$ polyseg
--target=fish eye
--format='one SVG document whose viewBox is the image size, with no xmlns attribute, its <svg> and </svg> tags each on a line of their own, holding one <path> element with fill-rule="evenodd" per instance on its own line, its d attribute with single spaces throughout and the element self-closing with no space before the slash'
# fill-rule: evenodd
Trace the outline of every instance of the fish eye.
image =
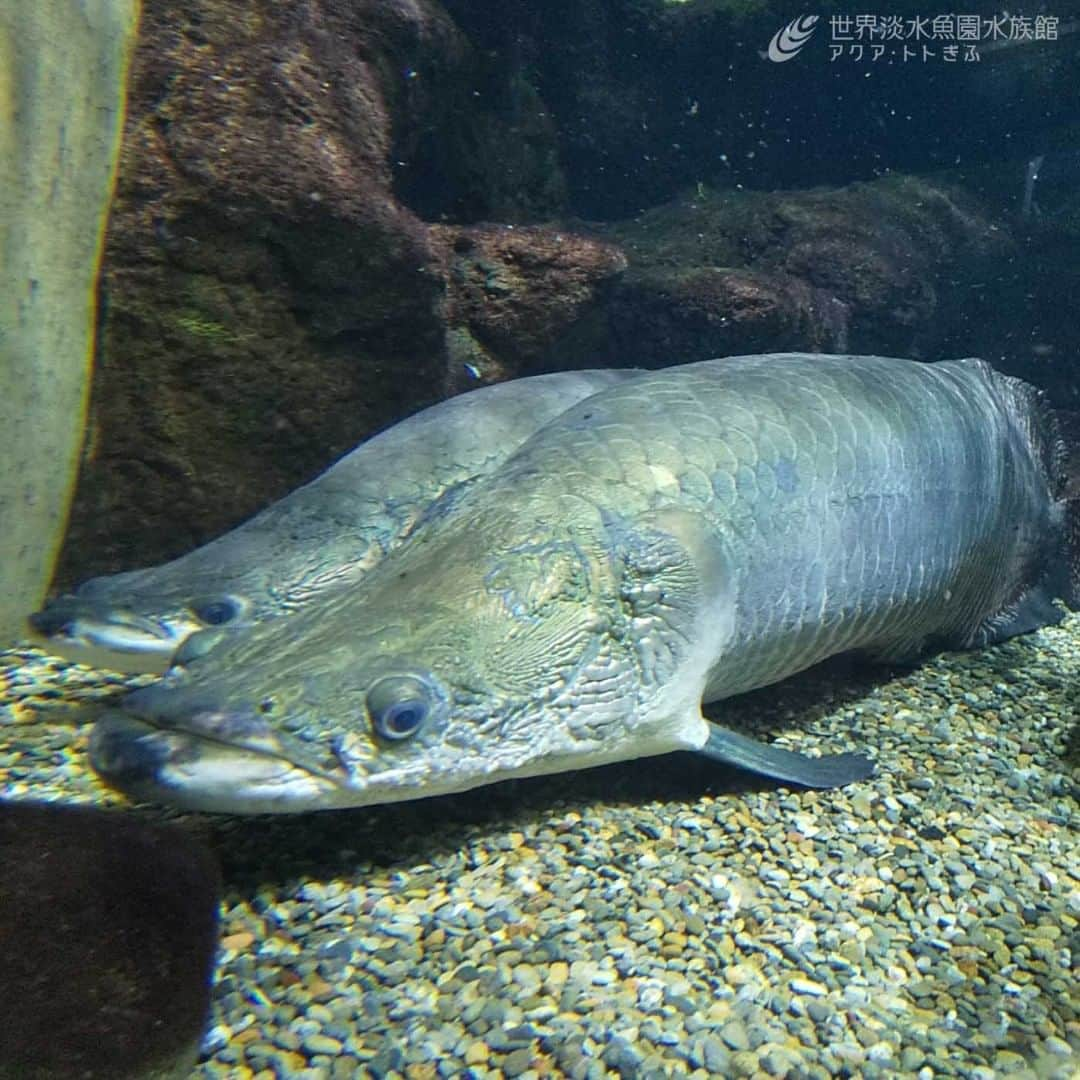
<svg viewBox="0 0 1080 1080">
<path fill-rule="evenodd" d="M 366 707 L 373 731 L 382 738 L 389 741 L 400 741 L 410 738 L 420 730 L 431 713 L 434 702 L 431 689 L 420 679 L 413 676 L 387 676 L 376 681 L 368 690 L 365 697 Z"/>
<path fill-rule="evenodd" d="M 234 598 L 225 596 L 196 602 L 191 609 L 200 621 L 209 626 L 220 626 L 232 621 L 240 613 L 241 605 Z"/>
</svg>

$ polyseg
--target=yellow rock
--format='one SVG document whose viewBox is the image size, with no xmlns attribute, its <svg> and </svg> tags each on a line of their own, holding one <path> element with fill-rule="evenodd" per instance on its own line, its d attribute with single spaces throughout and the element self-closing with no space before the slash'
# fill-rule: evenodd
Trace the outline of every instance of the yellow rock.
<svg viewBox="0 0 1080 1080">
<path fill-rule="evenodd" d="M 278 1059 L 283 1067 L 291 1074 L 306 1069 L 308 1065 L 307 1059 L 301 1054 L 295 1051 L 281 1050 L 278 1053 Z"/>
<path fill-rule="evenodd" d="M 564 985 L 569 976 L 569 965 L 564 961 L 554 961 L 550 966 L 547 977 L 547 982 L 550 986 L 557 987 Z"/>
<path fill-rule="evenodd" d="M 250 947 L 255 941 L 254 935 L 248 932 L 239 932 L 222 938 L 221 943 L 223 948 L 235 951 L 242 951 Z"/>
<path fill-rule="evenodd" d="M 729 968 L 726 973 L 726 980 L 730 986 L 741 986 L 751 982 L 761 981 L 761 974 L 758 969 L 749 964 L 737 964 Z"/>
<path fill-rule="evenodd" d="M 470 1066 L 485 1064 L 488 1060 L 490 1055 L 489 1047 L 483 1041 L 477 1040 L 466 1049 L 464 1057 L 465 1063 Z"/>
</svg>

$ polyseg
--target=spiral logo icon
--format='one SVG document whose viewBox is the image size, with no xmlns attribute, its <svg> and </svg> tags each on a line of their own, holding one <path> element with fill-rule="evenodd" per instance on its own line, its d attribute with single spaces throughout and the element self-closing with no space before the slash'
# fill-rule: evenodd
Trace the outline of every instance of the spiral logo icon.
<svg viewBox="0 0 1080 1080">
<path fill-rule="evenodd" d="M 771 61 L 780 63 L 791 59 L 799 52 L 810 38 L 819 19 L 818 15 L 804 15 L 793 20 L 777 32 L 770 41 L 767 54 Z"/>
</svg>

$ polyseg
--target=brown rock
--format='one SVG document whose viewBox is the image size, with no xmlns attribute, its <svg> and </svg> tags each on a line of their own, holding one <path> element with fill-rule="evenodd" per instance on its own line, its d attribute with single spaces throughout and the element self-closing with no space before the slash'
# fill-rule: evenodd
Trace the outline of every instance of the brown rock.
<svg viewBox="0 0 1080 1080">
<path fill-rule="evenodd" d="M 446 317 L 450 328 L 466 335 L 476 346 L 482 373 L 487 379 L 519 376 L 535 370 L 563 367 L 582 357 L 560 355 L 560 346 L 581 331 L 582 325 L 599 314 L 610 283 L 626 268 L 626 258 L 615 244 L 551 227 L 523 227 L 490 225 L 473 227 L 432 227 L 432 238 L 438 246 L 448 287 Z"/>
<path fill-rule="evenodd" d="M 105 255 L 101 341 L 93 391 L 91 430 L 58 585 L 117 568 L 153 563 L 202 543 L 312 476 L 370 432 L 441 395 L 444 377 L 441 275 L 423 223 L 395 198 L 392 175 L 396 132 L 415 128 L 467 49 L 448 17 L 431 0 L 303 0 L 285 5 L 263 0 L 156 0 L 145 5 L 117 193 Z M 423 74 L 405 85 L 406 70 Z"/>
<path fill-rule="evenodd" d="M 503 87 L 436 0 L 184 0 L 149 0 L 144 8 L 117 192 L 104 261 L 102 323 L 88 439 L 67 542 L 54 588 L 64 588 L 95 574 L 160 562 L 218 535 L 316 474 L 372 432 L 456 390 L 475 387 L 472 367 L 488 382 L 548 361 L 571 328 L 596 307 L 597 285 L 616 270 L 620 256 L 608 245 L 546 230 L 431 229 L 400 200 L 403 190 L 431 213 L 497 211 L 511 217 L 556 211 L 562 192 L 550 120 L 536 94 L 514 69 L 502 71 Z"/>
<path fill-rule="evenodd" d="M 620 326 L 616 335 L 636 361 L 651 365 L 663 365 L 744 353 L 793 350 L 844 351 L 850 307 L 829 293 L 785 274 L 724 267 L 691 267 L 685 270 L 654 271 L 634 275 L 614 301 L 617 314 L 627 313 L 628 326 Z M 636 345 L 629 340 L 635 328 L 643 334 Z M 649 344 L 643 353 L 642 340 Z"/>
</svg>

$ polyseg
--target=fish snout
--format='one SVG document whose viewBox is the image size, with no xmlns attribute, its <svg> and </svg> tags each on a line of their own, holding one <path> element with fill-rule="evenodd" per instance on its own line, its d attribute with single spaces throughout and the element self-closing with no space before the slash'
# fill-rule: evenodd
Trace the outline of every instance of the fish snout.
<svg viewBox="0 0 1080 1080">
<path fill-rule="evenodd" d="M 88 746 L 89 760 L 94 770 L 109 784 L 137 795 L 152 787 L 159 773 L 173 756 L 174 748 L 166 741 L 158 737 L 155 729 L 120 710 L 110 710 L 99 717 L 92 730 Z"/>
<path fill-rule="evenodd" d="M 349 779 L 332 753 L 324 754 L 272 726 L 258 707 L 246 704 L 225 705 L 167 683 L 143 688 L 127 696 L 120 707 L 102 713 L 89 737 L 90 764 L 106 783 L 137 799 L 166 802 L 191 810 L 240 813 L 281 812 L 321 807 L 340 792 Z"/>
<path fill-rule="evenodd" d="M 122 708 L 105 712 L 95 725 L 89 740 L 90 764 L 106 783 L 135 799 L 164 802 L 189 810 L 236 813 L 282 812 L 322 808 L 340 787 L 339 779 L 310 769 L 288 757 L 247 748 L 242 742 L 219 742 L 221 734 L 253 733 L 254 742 L 260 742 L 260 730 L 248 712 L 230 713 L 220 710 L 197 710 L 183 718 L 183 726 L 160 726 Z"/>
<path fill-rule="evenodd" d="M 29 616 L 29 622 L 35 631 L 48 638 L 67 635 L 71 626 L 83 606 L 74 596 L 65 596 L 49 602 L 45 607 Z"/>
<path fill-rule="evenodd" d="M 76 653 L 71 658 L 107 667 L 114 666 L 122 670 L 159 670 L 170 661 L 177 646 L 190 631 L 191 627 L 109 606 L 104 597 L 99 601 L 81 592 L 56 598 L 28 617 L 29 626 L 65 656 L 68 649 Z M 141 657 L 146 662 L 132 667 L 131 661 Z"/>
<path fill-rule="evenodd" d="M 321 777 L 342 779 L 342 765 L 331 745 L 308 742 L 282 729 L 262 706 L 244 701 L 223 702 L 201 691 L 190 690 L 183 685 L 184 669 L 174 669 L 163 682 L 134 691 L 122 700 L 121 710 L 129 719 L 177 745 L 198 746 L 204 755 L 226 753 L 277 759 Z"/>
<path fill-rule="evenodd" d="M 205 763 L 216 746 L 241 748 L 261 731 L 254 710 L 226 710 L 175 692 L 162 683 L 136 690 L 125 697 L 120 707 L 107 710 L 99 717 L 92 730 L 88 747 L 91 766 L 107 783 L 138 798 L 153 798 L 163 790 L 179 786 L 176 778 Z"/>
<path fill-rule="evenodd" d="M 122 706 L 125 712 L 158 728 L 181 731 L 199 738 L 227 744 L 262 749 L 251 745 L 264 741 L 275 733 L 259 709 L 246 703 L 226 706 L 211 697 L 184 693 L 165 682 L 135 690 L 125 697 Z"/>
</svg>

